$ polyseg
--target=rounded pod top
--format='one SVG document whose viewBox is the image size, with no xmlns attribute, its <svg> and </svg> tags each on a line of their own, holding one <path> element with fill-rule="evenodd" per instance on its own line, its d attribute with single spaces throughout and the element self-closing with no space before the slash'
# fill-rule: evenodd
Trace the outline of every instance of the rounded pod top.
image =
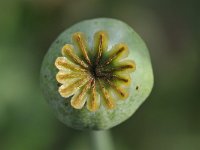
<svg viewBox="0 0 200 150">
<path fill-rule="evenodd" d="M 45 56 L 41 69 L 41 85 L 45 98 L 53 109 L 56 115 L 60 121 L 69 126 L 76 129 L 92 129 L 96 130 L 107 129 L 117 125 L 124 121 L 131 116 L 147 97 L 150 93 L 153 85 L 153 75 L 151 63 L 148 51 L 143 41 L 135 32 L 131 27 L 121 21 L 114 19 L 100 18 L 98 19 L 87 20 L 76 24 L 64 31 L 53 43 Z"/>
</svg>

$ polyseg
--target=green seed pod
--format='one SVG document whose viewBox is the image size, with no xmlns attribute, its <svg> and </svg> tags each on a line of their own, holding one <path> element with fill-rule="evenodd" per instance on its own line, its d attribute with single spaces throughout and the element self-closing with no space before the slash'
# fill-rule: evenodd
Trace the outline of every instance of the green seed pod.
<svg viewBox="0 0 200 150">
<path fill-rule="evenodd" d="M 41 85 L 45 98 L 53 109 L 56 115 L 60 121 L 69 126 L 76 129 L 93 129 L 95 130 L 108 129 L 121 123 L 131 116 L 147 97 L 150 93 L 153 85 L 153 76 L 149 53 L 142 39 L 126 24 L 118 20 L 112 19 L 101 18 L 97 19 L 87 20 L 76 24 L 63 32 L 55 41 L 51 46 L 44 59 L 41 70 Z"/>
</svg>

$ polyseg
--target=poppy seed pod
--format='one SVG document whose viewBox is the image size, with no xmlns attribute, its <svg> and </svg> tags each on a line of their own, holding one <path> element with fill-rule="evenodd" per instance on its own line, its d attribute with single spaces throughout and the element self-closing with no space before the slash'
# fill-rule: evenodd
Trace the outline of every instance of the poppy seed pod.
<svg viewBox="0 0 200 150">
<path fill-rule="evenodd" d="M 151 92 L 153 84 L 153 75 L 151 63 L 147 47 L 143 41 L 135 32 L 131 27 L 121 21 L 114 19 L 100 18 L 98 19 L 87 20 L 76 24 L 64 31 L 52 44 L 44 58 L 41 70 L 41 85 L 44 96 L 52 108 L 59 120 L 68 126 L 77 129 L 93 129 L 95 130 L 108 129 L 119 124 L 129 118 L 145 100 Z"/>
</svg>

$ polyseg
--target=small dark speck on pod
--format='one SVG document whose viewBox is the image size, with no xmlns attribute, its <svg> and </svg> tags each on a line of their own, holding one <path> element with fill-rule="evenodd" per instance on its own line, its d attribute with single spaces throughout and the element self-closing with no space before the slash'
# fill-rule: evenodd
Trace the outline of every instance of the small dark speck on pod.
<svg viewBox="0 0 200 150">
<path fill-rule="evenodd" d="M 63 104 L 66 106 L 70 105 L 66 102 Z"/>
<path fill-rule="evenodd" d="M 139 90 L 139 86 L 136 86 L 136 90 Z"/>
</svg>

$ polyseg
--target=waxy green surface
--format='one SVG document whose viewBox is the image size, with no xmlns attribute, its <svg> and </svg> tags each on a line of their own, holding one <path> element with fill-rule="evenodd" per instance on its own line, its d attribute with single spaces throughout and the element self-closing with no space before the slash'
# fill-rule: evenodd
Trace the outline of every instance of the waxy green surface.
<svg viewBox="0 0 200 150">
<path fill-rule="evenodd" d="M 153 85 L 153 75 L 151 63 L 149 53 L 147 47 L 143 41 L 131 27 L 121 21 L 113 19 L 99 18 L 101 19 L 95 19 L 83 21 L 78 23 L 64 31 L 52 44 L 44 58 L 41 70 L 41 85 L 44 96 L 47 101 L 52 108 L 56 115 L 59 120 L 68 126 L 77 129 L 96 129 L 94 130 L 108 129 L 119 124 L 129 118 L 138 108 L 145 100 L 151 92 Z M 76 109 L 71 106 L 70 101 L 71 97 L 67 98 L 63 98 L 58 91 L 59 86 L 60 86 L 56 80 L 56 75 L 58 70 L 55 66 L 55 62 L 56 58 L 61 56 L 61 51 L 62 47 L 66 44 L 72 44 L 72 37 L 73 33 L 77 32 L 81 32 L 85 34 L 87 42 L 89 47 L 93 47 L 94 42 L 93 40 L 94 34 L 98 31 L 103 31 L 107 32 L 109 38 L 108 43 L 108 49 L 110 49 L 115 45 L 120 43 L 124 43 L 128 46 L 129 52 L 129 56 L 125 59 L 133 60 L 136 65 L 136 69 L 131 75 L 131 83 L 129 91 L 129 95 L 127 99 L 123 100 L 115 99 L 116 105 L 115 109 L 108 109 L 102 105 L 100 107 L 98 111 L 92 112 L 85 107 L 81 109 Z"/>
</svg>

